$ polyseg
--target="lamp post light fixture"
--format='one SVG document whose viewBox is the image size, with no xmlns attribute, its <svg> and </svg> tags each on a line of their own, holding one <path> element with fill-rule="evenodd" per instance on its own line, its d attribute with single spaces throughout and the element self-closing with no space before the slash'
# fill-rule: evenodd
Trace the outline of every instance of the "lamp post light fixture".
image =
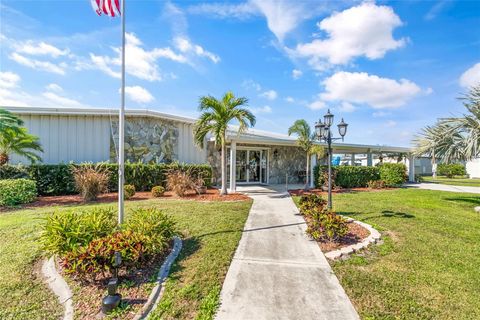
<svg viewBox="0 0 480 320">
<path fill-rule="evenodd" d="M 321 119 L 315 123 L 315 132 L 317 137 L 319 141 L 323 141 L 327 143 L 328 151 L 328 200 L 327 205 L 329 209 L 332 209 L 332 193 L 331 195 L 332 187 L 332 180 L 331 182 L 332 170 L 331 166 L 332 164 L 332 141 L 339 140 L 341 139 L 343 141 L 347 131 L 348 124 L 344 122 L 344 119 L 342 118 L 341 122 L 337 125 L 340 138 L 336 138 L 332 137 L 331 127 L 334 119 L 334 115 L 328 110 L 327 114 L 324 115 L 324 122 L 322 123 Z"/>
</svg>

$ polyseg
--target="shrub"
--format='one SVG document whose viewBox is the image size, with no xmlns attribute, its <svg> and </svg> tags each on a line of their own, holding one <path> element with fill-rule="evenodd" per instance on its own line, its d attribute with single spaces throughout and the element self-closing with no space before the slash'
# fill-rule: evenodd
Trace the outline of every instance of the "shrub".
<svg viewBox="0 0 480 320">
<path fill-rule="evenodd" d="M 78 211 L 54 212 L 46 217 L 40 239 L 45 250 L 53 254 L 64 254 L 68 252 L 76 251 L 79 247 L 87 245 L 94 239 L 105 236 L 113 232 L 116 227 L 115 211 L 111 208 L 94 208 L 87 211 Z"/>
<path fill-rule="evenodd" d="M 385 182 L 385 186 L 390 187 L 396 187 L 401 185 L 408 180 L 406 165 L 399 163 L 383 163 L 378 166 L 380 173 L 380 179 Z"/>
<path fill-rule="evenodd" d="M 385 184 L 386 183 L 382 180 L 372 180 L 368 182 L 367 186 L 371 189 L 382 189 L 386 187 Z"/>
<path fill-rule="evenodd" d="M 448 178 L 452 178 L 455 176 L 462 176 L 466 175 L 466 170 L 464 165 L 462 164 L 439 164 L 437 167 L 437 174 L 442 176 L 446 176 Z"/>
<path fill-rule="evenodd" d="M 153 208 L 143 208 L 141 209 L 133 210 L 122 229 L 134 232 L 139 233 L 151 239 L 150 244 L 161 248 L 155 248 L 155 250 L 162 250 L 166 248 L 175 234 L 175 224 L 171 218 L 157 209 Z"/>
<path fill-rule="evenodd" d="M 78 250 L 67 253 L 62 261 L 62 266 L 67 273 L 75 273 L 81 278 L 95 278 L 101 272 L 105 277 L 105 273 L 113 269 L 115 260 L 114 253 L 119 252 L 122 258 L 122 263 L 121 267 L 128 270 L 135 267 L 140 267 L 143 261 L 144 261 L 156 253 L 147 249 L 155 247 L 148 245 L 149 239 L 144 235 L 130 231 L 120 231 L 92 241 L 87 246 L 78 248 Z"/>
<path fill-rule="evenodd" d="M 74 167 L 92 166 L 88 164 L 60 164 L 56 165 L 38 164 L 27 166 L 16 166 L 8 165 L 0 166 L 0 179 L 20 178 L 23 177 L 33 179 L 37 184 L 38 195 L 58 195 L 75 194 L 77 191 L 75 184 L 74 173 Z M 212 170 L 210 166 L 206 164 L 181 164 L 177 163 L 165 164 L 157 164 L 127 163 L 125 166 L 125 183 L 134 185 L 137 191 L 150 191 L 153 186 L 166 186 L 166 175 L 170 169 L 177 169 L 183 171 L 189 171 L 193 177 L 201 177 L 204 181 L 206 186 L 211 186 Z M 118 191 L 118 164 L 110 163 L 100 163 L 96 165 L 109 173 L 108 190 L 114 192 Z"/>
<path fill-rule="evenodd" d="M 313 194 L 308 194 L 310 195 L 303 195 L 300 199 L 299 203 L 300 213 L 304 215 L 309 215 L 313 214 L 313 211 L 323 211 L 324 208 L 327 203 L 324 199 L 317 195 Z"/>
<path fill-rule="evenodd" d="M 96 200 L 99 194 L 107 191 L 107 187 L 108 183 L 109 175 L 107 171 L 99 166 L 87 165 L 82 166 L 73 168 L 75 183 L 76 187 L 85 201 L 89 201 Z"/>
<path fill-rule="evenodd" d="M 133 185 L 124 185 L 124 198 L 127 200 L 134 196 L 136 192 L 135 190 L 135 186 Z"/>
<path fill-rule="evenodd" d="M 367 187 L 368 181 L 380 179 L 380 172 L 378 167 L 356 166 L 332 166 L 332 177 L 334 177 L 334 185 L 345 188 Z M 314 177 L 317 188 L 323 185 L 326 185 L 328 177 L 328 172 L 327 174 L 328 167 L 324 165 L 320 166 L 314 166 Z"/>
<path fill-rule="evenodd" d="M 325 209 L 321 212 L 316 212 L 307 222 L 308 226 L 306 232 L 314 239 L 318 241 L 325 240 L 334 241 L 344 236 L 348 233 L 348 227 L 346 219 L 332 212 Z"/>
<path fill-rule="evenodd" d="M 154 186 L 151 191 L 152 196 L 155 197 L 159 197 L 163 196 L 164 192 L 165 192 L 165 188 L 162 186 Z"/>
<path fill-rule="evenodd" d="M 7 179 L 3 180 L 0 180 L 0 206 L 13 206 L 21 204 L 28 203 L 34 201 L 37 195 L 37 191 L 35 182 L 31 180 L 25 179 Z"/>
<path fill-rule="evenodd" d="M 186 172 L 174 169 L 170 171 L 167 175 L 167 188 L 175 193 L 178 197 L 183 197 L 190 188 L 191 190 L 193 186 L 192 177 Z"/>
</svg>

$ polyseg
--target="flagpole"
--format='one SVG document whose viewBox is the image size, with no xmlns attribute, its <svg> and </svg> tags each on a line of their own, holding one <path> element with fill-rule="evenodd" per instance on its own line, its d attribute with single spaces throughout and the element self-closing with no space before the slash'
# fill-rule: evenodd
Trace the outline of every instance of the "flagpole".
<svg viewBox="0 0 480 320">
<path fill-rule="evenodd" d="M 119 115 L 119 170 L 118 193 L 118 224 L 121 225 L 124 219 L 124 152 L 124 138 L 125 130 L 124 132 L 125 112 L 125 1 L 127 0 L 122 0 L 121 18 L 122 30 L 122 44 L 121 87 L 121 105 Z"/>
</svg>

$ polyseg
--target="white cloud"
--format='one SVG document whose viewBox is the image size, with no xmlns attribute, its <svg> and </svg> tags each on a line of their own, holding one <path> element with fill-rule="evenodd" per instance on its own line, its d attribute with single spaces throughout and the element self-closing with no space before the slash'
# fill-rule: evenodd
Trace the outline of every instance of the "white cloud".
<svg viewBox="0 0 480 320">
<path fill-rule="evenodd" d="M 22 65 L 38 70 L 45 71 L 62 75 L 66 74 L 65 73 L 65 69 L 67 66 L 65 62 L 59 63 L 53 63 L 46 61 L 42 61 L 34 59 L 28 58 L 15 52 L 8 57 L 12 60 Z"/>
<path fill-rule="evenodd" d="M 392 120 L 389 120 L 385 122 L 384 126 L 390 128 L 394 127 L 398 124 L 396 122 Z"/>
<path fill-rule="evenodd" d="M 320 100 L 315 100 L 307 105 L 307 107 L 313 110 L 318 110 L 326 108 L 326 105 L 324 101 Z"/>
<path fill-rule="evenodd" d="M 152 81 L 159 81 L 163 79 L 168 75 L 160 73 L 157 63 L 158 59 L 163 58 L 180 63 L 186 63 L 193 64 L 191 60 L 193 56 L 205 57 L 216 63 L 221 59 L 217 55 L 205 50 L 200 46 L 192 43 L 186 38 L 177 37 L 174 41 L 176 48 L 181 52 L 177 53 L 171 47 L 159 48 L 155 48 L 151 50 L 147 50 L 143 48 L 143 44 L 139 38 L 133 33 L 126 33 L 126 53 L 125 57 L 126 61 L 126 72 L 131 75 L 143 80 Z M 112 48 L 116 54 L 115 56 L 101 56 L 90 53 L 91 62 L 100 70 L 113 77 L 120 78 L 120 71 L 117 71 L 121 65 L 121 52 L 120 48 Z"/>
<path fill-rule="evenodd" d="M 353 112 L 357 109 L 356 108 L 353 104 L 343 101 L 338 108 L 339 111 L 347 113 Z"/>
<path fill-rule="evenodd" d="M 246 89 L 249 90 L 261 91 L 262 88 L 261 85 L 253 80 L 249 79 L 245 80 L 244 80 L 241 85 Z"/>
<path fill-rule="evenodd" d="M 261 97 L 265 98 L 269 100 L 275 100 L 278 96 L 277 92 L 274 90 L 268 90 L 258 95 Z"/>
<path fill-rule="evenodd" d="M 149 91 L 148 92 L 145 88 L 138 86 L 129 86 L 125 87 L 125 92 L 129 99 L 135 102 L 142 103 L 147 103 L 151 102 L 155 99 L 154 98 Z"/>
<path fill-rule="evenodd" d="M 228 18 L 245 19 L 259 14 L 258 10 L 250 1 L 245 3 L 236 4 L 214 3 L 204 3 L 196 5 L 190 6 L 187 11 L 192 14 L 209 15 L 218 18 Z"/>
<path fill-rule="evenodd" d="M 451 1 L 445 0 L 441 0 L 439 1 L 433 5 L 424 17 L 425 20 L 429 21 L 435 19 L 440 12 L 451 3 Z"/>
<path fill-rule="evenodd" d="M 56 92 L 63 92 L 63 88 L 57 84 L 53 83 L 50 84 L 45 87 L 46 90 Z"/>
<path fill-rule="evenodd" d="M 267 106 L 257 108 L 251 107 L 250 109 L 252 113 L 257 114 L 263 114 L 270 113 L 272 112 L 272 108 L 270 106 L 266 105 Z"/>
<path fill-rule="evenodd" d="M 296 80 L 300 78 L 303 74 L 303 72 L 302 71 L 297 69 L 293 69 L 292 72 L 292 78 Z"/>
<path fill-rule="evenodd" d="M 295 99 L 293 97 L 289 96 L 285 98 L 285 102 L 286 101 L 290 103 L 294 103 L 295 101 Z"/>
<path fill-rule="evenodd" d="M 303 57 L 309 58 L 309 64 L 316 69 L 323 70 L 327 67 L 326 61 L 330 64 L 348 64 L 353 58 L 364 56 L 370 59 L 375 59 L 382 58 L 387 51 L 396 49 L 405 45 L 406 39 L 403 38 L 398 40 L 394 39 L 392 33 L 395 28 L 402 25 L 401 20 L 390 7 L 384 6 L 379 6 L 368 2 L 334 14 L 318 23 L 319 30 L 327 34 L 327 39 L 316 39 L 309 43 L 299 44 L 293 54 Z"/>
<path fill-rule="evenodd" d="M 460 85 L 463 87 L 467 88 L 480 84 L 480 62 L 474 65 L 463 73 L 460 78 Z"/>
<path fill-rule="evenodd" d="M 390 112 L 380 111 L 375 111 L 377 112 L 373 112 L 372 115 L 374 118 L 378 118 L 383 117 L 390 115 Z"/>
<path fill-rule="evenodd" d="M 20 76 L 18 74 L 11 72 L 8 71 L 4 72 L 0 72 L 0 88 L 4 88 L 8 89 L 16 87 L 20 80 Z"/>
<path fill-rule="evenodd" d="M 59 95 L 53 92 L 46 91 L 41 95 L 49 100 L 49 101 L 54 103 L 54 105 L 62 107 L 79 107 L 84 106 L 79 102 L 75 100 L 65 97 Z"/>
<path fill-rule="evenodd" d="M 55 58 L 69 54 L 69 49 L 62 50 L 50 44 L 43 42 L 36 42 L 29 40 L 25 42 L 20 42 L 14 43 L 13 47 L 17 50 L 15 51 L 22 53 L 30 55 L 47 55 Z"/>
<path fill-rule="evenodd" d="M 329 101 L 333 100 L 351 102 L 349 103 L 367 104 L 375 108 L 392 108 L 402 106 L 409 100 L 421 92 L 421 89 L 414 83 L 408 80 L 404 79 L 397 81 L 392 79 L 384 78 L 366 73 L 352 73 L 343 71 L 336 73 L 322 82 L 325 87 L 325 92 L 321 94 L 321 99 Z"/>
<path fill-rule="evenodd" d="M 217 63 L 221 60 L 219 56 L 215 54 L 205 50 L 204 48 L 199 45 L 193 44 L 188 38 L 184 37 L 177 37 L 173 40 L 178 50 L 183 53 L 192 53 L 200 57 L 205 57 L 211 60 L 212 62 Z"/>
</svg>

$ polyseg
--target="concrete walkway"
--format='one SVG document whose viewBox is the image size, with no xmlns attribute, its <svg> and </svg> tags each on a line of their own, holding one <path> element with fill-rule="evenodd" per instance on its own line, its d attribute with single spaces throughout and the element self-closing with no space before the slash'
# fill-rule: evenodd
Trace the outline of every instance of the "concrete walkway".
<svg viewBox="0 0 480 320">
<path fill-rule="evenodd" d="M 409 183 L 404 185 L 405 187 L 410 188 L 414 188 L 431 190 L 444 191 L 452 192 L 469 193 L 475 193 L 480 194 L 480 187 L 458 186 L 449 185 L 433 183 Z"/>
<path fill-rule="evenodd" d="M 280 190 L 283 186 L 278 188 L 250 187 L 244 190 L 254 201 L 240 242 L 229 269 L 221 293 L 221 304 L 216 319 L 220 320 L 249 319 L 323 319 L 327 320 L 359 319 L 355 310 L 318 246 L 315 242 L 309 240 L 305 234 L 305 224 L 290 196 Z"/>
</svg>

